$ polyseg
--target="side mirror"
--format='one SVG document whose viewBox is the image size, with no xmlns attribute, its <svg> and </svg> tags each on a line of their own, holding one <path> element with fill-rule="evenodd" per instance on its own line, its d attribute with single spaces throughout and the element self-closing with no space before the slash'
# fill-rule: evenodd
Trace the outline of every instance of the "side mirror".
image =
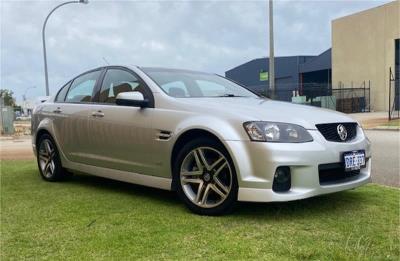
<svg viewBox="0 0 400 261">
<path fill-rule="evenodd" d="M 117 95 L 116 100 L 116 104 L 119 105 L 126 106 L 130 106 L 144 108 L 149 106 L 149 102 L 146 98 L 145 100 L 144 97 L 142 93 L 135 91 L 131 92 L 122 92 Z"/>
</svg>

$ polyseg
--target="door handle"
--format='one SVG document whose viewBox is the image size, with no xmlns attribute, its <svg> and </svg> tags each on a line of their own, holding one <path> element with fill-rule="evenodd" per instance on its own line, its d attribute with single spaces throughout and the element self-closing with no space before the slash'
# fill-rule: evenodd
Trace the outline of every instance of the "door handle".
<svg viewBox="0 0 400 261">
<path fill-rule="evenodd" d="M 53 113 L 60 113 L 63 111 L 59 108 L 61 107 L 57 107 L 57 109 L 53 110 Z"/>
<path fill-rule="evenodd" d="M 92 112 L 91 116 L 92 115 L 94 117 L 104 117 L 104 113 L 100 110 L 98 111 Z"/>
</svg>

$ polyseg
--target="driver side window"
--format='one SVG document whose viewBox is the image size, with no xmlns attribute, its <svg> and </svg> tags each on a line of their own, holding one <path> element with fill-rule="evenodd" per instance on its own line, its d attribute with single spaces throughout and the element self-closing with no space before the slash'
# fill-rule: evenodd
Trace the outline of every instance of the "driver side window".
<svg viewBox="0 0 400 261">
<path fill-rule="evenodd" d="M 142 93 L 144 97 L 146 97 L 144 88 L 136 77 L 131 73 L 124 70 L 118 69 L 108 69 L 104 78 L 102 86 L 100 91 L 99 102 L 102 103 L 110 103 L 115 104 L 116 98 L 119 93 L 124 92 L 138 91 Z"/>
</svg>

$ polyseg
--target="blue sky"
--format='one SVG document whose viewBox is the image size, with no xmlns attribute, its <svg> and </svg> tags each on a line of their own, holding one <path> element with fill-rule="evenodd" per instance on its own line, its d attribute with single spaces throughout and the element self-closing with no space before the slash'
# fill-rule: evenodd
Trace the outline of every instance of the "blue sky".
<svg viewBox="0 0 400 261">
<path fill-rule="evenodd" d="M 225 71 L 250 60 L 268 55 L 268 1 L 112 1 L 90 0 L 89 5 L 73 4 L 62 7 L 53 14 L 48 23 L 46 32 L 50 90 L 53 95 L 61 86 L 75 75 L 92 68 L 105 65 L 103 57 L 111 64 L 129 64 L 193 69 L 223 74 Z M 37 86 L 26 93 L 28 98 L 45 94 L 41 30 L 44 19 L 48 13 L 59 1 L 17 1 L 1 0 L 1 73 L 0 88 L 12 89 L 18 101 L 29 86 Z M 391 1 L 319 1 L 274 1 L 275 45 L 276 56 L 318 54 L 331 47 L 331 21 L 337 18 L 384 4 Z"/>
</svg>

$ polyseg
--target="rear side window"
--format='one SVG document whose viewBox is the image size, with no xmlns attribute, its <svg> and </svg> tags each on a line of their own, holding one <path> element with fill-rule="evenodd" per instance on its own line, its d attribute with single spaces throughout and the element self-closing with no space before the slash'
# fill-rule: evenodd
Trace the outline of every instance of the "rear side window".
<svg viewBox="0 0 400 261">
<path fill-rule="evenodd" d="M 58 93 L 56 98 L 55 101 L 58 102 L 64 102 L 66 94 L 68 91 L 69 85 L 70 87 L 71 82 L 68 82 L 68 83 L 64 85 Z"/>
<path fill-rule="evenodd" d="M 90 102 L 92 98 L 93 90 L 95 86 L 97 80 L 101 72 L 99 69 L 98 71 L 96 71 L 90 72 L 81 76 L 77 78 L 73 81 L 66 97 L 65 102 L 75 103 L 76 102 Z"/>
</svg>

